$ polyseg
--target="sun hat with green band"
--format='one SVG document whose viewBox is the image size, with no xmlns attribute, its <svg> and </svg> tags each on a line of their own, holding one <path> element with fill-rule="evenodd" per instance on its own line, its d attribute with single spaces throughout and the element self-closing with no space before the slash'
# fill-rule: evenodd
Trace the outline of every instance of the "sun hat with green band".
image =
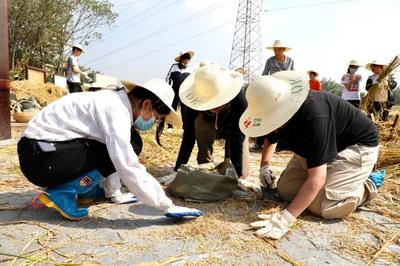
<svg viewBox="0 0 400 266">
<path fill-rule="evenodd" d="M 262 76 L 254 80 L 247 89 L 246 96 L 248 103 L 248 107 L 242 115 L 239 121 L 239 127 L 244 134 L 253 137 L 263 136 L 270 133 L 285 124 L 299 109 L 304 102 L 309 92 L 309 84 L 308 77 L 305 73 L 292 71 L 281 71 L 269 76 Z"/>
</svg>

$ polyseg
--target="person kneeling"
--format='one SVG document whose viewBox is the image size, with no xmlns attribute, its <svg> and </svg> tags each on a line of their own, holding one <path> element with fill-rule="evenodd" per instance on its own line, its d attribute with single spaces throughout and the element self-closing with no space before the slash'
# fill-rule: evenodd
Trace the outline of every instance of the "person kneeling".
<svg viewBox="0 0 400 266">
<path fill-rule="evenodd" d="M 151 129 L 157 119 L 165 118 L 172 123 L 180 125 L 180 119 L 171 106 L 174 95 L 172 88 L 165 82 L 159 79 L 153 79 L 140 86 L 133 84 L 129 86 L 125 85 L 126 92 L 123 87 L 112 90 L 103 90 L 96 92 L 84 92 L 77 94 L 70 94 L 48 105 L 30 121 L 18 145 L 18 152 L 21 170 L 30 182 L 38 186 L 47 188 L 44 193 L 39 196 L 39 200 L 47 206 L 55 209 L 66 218 L 73 220 L 79 220 L 88 217 L 88 210 L 84 208 L 77 208 L 77 196 L 90 192 L 102 179 L 116 173 L 131 192 L 135 195 L 145 204 L 162 210 L 167 217 L 183 217 L 188 216 L 197 217 L 203 215 L 199 210 L 176 206 L 166 195 L 161 186 L 154 177 L 150 175 L 139 161 L 130 143 L 132 125 L 141 132 Z"/>
<path fill-rule="evenodd" d="M 243 133 L 251 137 L 255 137 L 267 134 L 262 153 L 260 178 L 267 183 L 271 183 L 271 172 L 268 166 L 271 161 L 278 140 L 284 140 L 295 154 L 286 167 L 277 183 L 277 191 L 282 198 L 291 202 L 283 212 L 260 216 L 264 221 L 256 222 L 250 225 L 259 229 L 256 234 L 276 239 L 281 238 L 289 229 L 299 215 L 306 209 L 318 216 L 328 219 L 342 218 L 355 211 L 357 207 L 366 204 L 377 196 L 377 189 L 381 183 L 375 183 L 369 177 L 378 157 L 378 131 L 375 125 L 363 114 L 349 103 L 334 94 L 309 91 L 307 76 L 301 73 L 289 71 L 284 71 L 256 79 L 249 87 L 246 95 L 249 107 L 242 116 L 240 120 L 240 127 Z"/>
</svg>

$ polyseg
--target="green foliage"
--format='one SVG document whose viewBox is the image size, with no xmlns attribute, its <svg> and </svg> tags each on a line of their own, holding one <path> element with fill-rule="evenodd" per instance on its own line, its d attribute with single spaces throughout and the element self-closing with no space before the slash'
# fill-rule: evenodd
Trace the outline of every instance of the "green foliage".
<svg viewBox="0 0 400 266">
<path fill-rule="evenodd" d="M 112 4 L 107 0 L 8 0 L 9 32 L 9 50 L 10 78 L 12 79 L 16 76 L 22 77 L 25 64 L 27 64 L 46 69 L 50 77 L 54 73 L 62 73 L 65 61 L 66 54 L 70 52 L 70 44 L 77 42 L 86 45 L 93 41 L 101 38 L 101 34 L 97 30 L 103 26 L 111 26 L 118 15 L 112 11 Z"/>
<path fill-rule="evenodd" d="M 400 86 L 399 86 L 394 90 L 393 91 L 394 96 L 395 100 L 395 103 L 396 105 L 400 105 Z"/>
<path fill-rule="evenodd" d="M 323 78 L 321 82 L 324 90 L 330 92 L 339 96 L 341 96 L 343 87 L 343 85 L 331 79 L 329 79 Z"/>
</svg>

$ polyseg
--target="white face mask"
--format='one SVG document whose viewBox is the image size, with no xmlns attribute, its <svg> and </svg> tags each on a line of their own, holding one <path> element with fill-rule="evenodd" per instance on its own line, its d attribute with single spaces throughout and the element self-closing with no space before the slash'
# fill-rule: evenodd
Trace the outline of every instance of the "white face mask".
<svg viewBox="0 0 400 266">
<path fill-rule="evenodd" d="M 356 73 L 357 69 L 357 68 L 350 67 L 349 70 L 350 74 L 352 74 L 352 75 Z"/>
</svg>

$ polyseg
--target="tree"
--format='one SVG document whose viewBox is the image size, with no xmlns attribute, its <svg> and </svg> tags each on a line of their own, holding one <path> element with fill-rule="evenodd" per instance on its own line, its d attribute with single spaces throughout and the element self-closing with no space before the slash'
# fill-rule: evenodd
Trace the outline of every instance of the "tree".
<svg viewBox="0 0 400 266">
<path fill-rule="evenodd" d="M 329 79 L 323 78 L 321 82 L 324 90 L 330 92 L 339 96 L 341 96 L 342 92 L 343 85 L 331 79 Z"/>
<path fill-rule="evenodd" d="M 86 45 L 95 40 L 101 39 L 101 35 L 98 29 L 103 26 L 111 26 L 117 17 L 116 13 L 112 12 L 112 4 L 107 0 L 9 0 L 8 8 L 9 20 L 9 39 L 10 73 L 11 76 L 17 75 L 21 76 L 25 65 L 29 64 L 37 67 L 44 68 L 50 73 L 58 73 L 62 72 L 66 51 L 72 43 L 78 42 Z"/>
</svg>

